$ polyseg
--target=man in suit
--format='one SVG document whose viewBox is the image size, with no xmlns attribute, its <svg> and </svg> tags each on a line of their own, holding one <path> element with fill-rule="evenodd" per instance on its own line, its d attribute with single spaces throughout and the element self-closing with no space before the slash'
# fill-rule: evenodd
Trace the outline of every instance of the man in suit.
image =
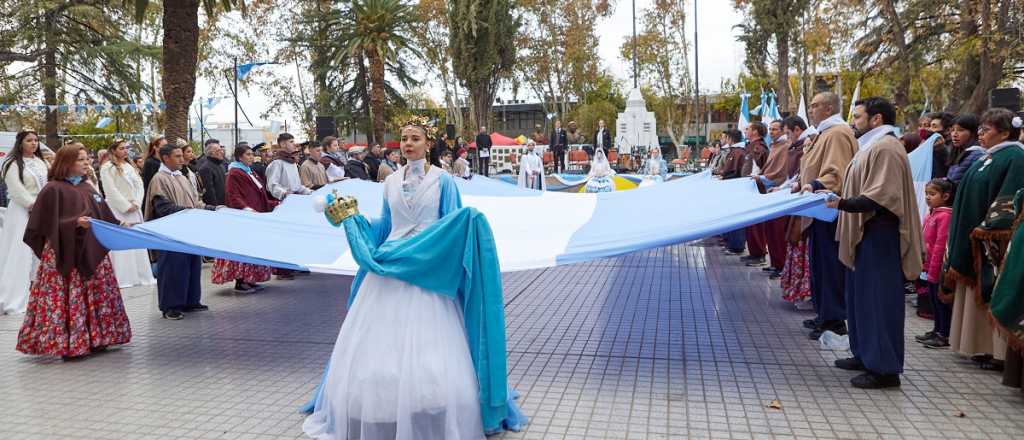
<svg viewBox="0 0 1024 440">
<path fill-rule="evenodd" d="M 487 133 L 487 128 L 481 125 L 479 133 L 476 138 L 476 143 L 479 160 L 479 173 L 485 176 L 489 176 L 490 150 L 492 145 L 492 141 L 490 137 Z"/>
<path fill-rule="evenodd" d="M 549 148 L 552 152 L 554 161 L 555 172 L 558 173 L 564 172 L 565 168 L 565 154 L 568 143 L 566 131 L 562 129 L 560 120 L 556 120 L 554 128 L 549 138 Z"/>
<path fill-rule="evenodd" d="M 604 120 L 600 119 L 598 122 L 598 128 L 594 138 L 594 151 L 591 156 L 595 153 L 597 149 L 603 149 L 607 156 L 608 150 L 612 146 L 610 130 L 607 128 Z"/>
</svg>

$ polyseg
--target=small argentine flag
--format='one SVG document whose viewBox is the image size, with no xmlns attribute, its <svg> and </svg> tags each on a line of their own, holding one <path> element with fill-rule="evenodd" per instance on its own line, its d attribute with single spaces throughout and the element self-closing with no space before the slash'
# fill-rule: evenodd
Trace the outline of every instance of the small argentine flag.
<svg viewBox="0 0 1024 440">
<path fill-rule="evenodd" d="M 109 126 L 113 120 L 111 117 L 102 117 L 97 123 L 95 127 L 95 128 L 99 129 L 103 129 Z"/>
</svg>

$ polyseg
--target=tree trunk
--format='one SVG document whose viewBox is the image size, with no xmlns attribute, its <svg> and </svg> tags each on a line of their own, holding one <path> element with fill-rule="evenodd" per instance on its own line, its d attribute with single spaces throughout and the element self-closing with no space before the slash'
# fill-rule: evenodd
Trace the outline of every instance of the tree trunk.
<svg viewBox="0 0 1024 440">
<path fill-rule="evenodd" d="M 43 56 L 42 83 L 45 105 L 58 105 L 57 98 L 57 66 L 56 53 L 57 49 L 54 34 L 58 32 L 56 22 L 58 11 L 49 11 L 45 17 L 45 47 Z M 54 152 L 61 147 L 58 135 L 58 112 L 47 108 L 45 118 L 45 142 Z"/>
<path fill-rule="evenodd" d="M 489 85 L 482 85 L 475 89 L 470 90 L 471 96 L 472 116 L 475 123 L 476 124 L 474 128 L 478 129 L 482 126 L 493 128 L 490 120 L 490 114 L 494 98 L 494 92 L 492 87 Z M 494 131 L 493 129 L 487 131 Z"/>
<path fill-rule="evenodd" d="M 777 69 L 777 103 L 782 112 L 789 111 L 789 66 L 790 30 L 787 29 L 776 33 Z"/>
<path fill-rule="evenodd" d="M 366 53 L 369 63 L 370 101 L 370 111 L 374 140 L 377 143 L 383 144 L 384 140 L 385 124 L 385 98 L 384 81 L 385 77 L 384 66 L 384 62 L 373 47 L 367 49 Z"/>
<path fill-rule="evenodd" d="M 980 75 L 980 60 L 976 50 L 967 50 L 964 61 L 960 63 L 958 72 L 951 85 L 953 92 L 945 110 L 952 112 L 969 112 L 963 105 L 969 100 L 975 86 L 978 82 Z M 959 5 L 960 17 L 957 40 L 965 42 L 975 38 L 978 33 L 976 6 L 977 0 L 961 0 Z"/>
<path fill-rule="evenodd" d="M 989 91 L 998 86 L 1006 59 L 1005 55 L 997 53 L 1000 44 L 993 40 L 1000 37 L 1001 33 L 1007 32 L 1007 18 L 1009 14 L 1009 1 L 1005 1 L 999 6 L 999 10 L 996 14 L 992 13 L 991 0 L 984 0 L 980 2 L 981 29 L 979 33 L 981 37 L 979 55 L 979 72 L 978 81 L 975 85 L 969 99 L 963 104 L 963 109 L 974 114 L 981 114 L 988 106 L 988 97 Z M 993 23 L 994 18 L 998 23 Z"/>
<path fill-rule="evenodd" d="M 900 18 L 895 4 L 895 0 L 887 0 L 882 2 L 882 7 L 891 22 L 893 40 L 898 50 L 897 55 L 898 59 L 897 78 L 896 88 L 894 91 L 894 104 L 900 108 L 905 108 L 909 103 L 909 97 L 911 78 L 911 72 L 910 57 L 906 40 L 906 30 Z"/>
<path fill-rule="evenodd" d="M 199 27 L 198 12 L 200 4 L 199 0 L 163 1 L 163 25 L 164 29 L 162 61 L 162 83 L 164 99 L 166 104 L 166 123 L 165 136 L 170 140 L 178 138 L 187 140 L 188 118 L 189 107 L 194 97 L 198 59 L 198 49 Z"/>
</svg>

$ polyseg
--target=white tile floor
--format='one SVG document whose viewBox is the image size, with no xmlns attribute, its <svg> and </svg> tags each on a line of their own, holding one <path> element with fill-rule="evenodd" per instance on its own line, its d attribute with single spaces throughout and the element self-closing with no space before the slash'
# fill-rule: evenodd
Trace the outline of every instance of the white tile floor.
<svg viewBox="0 0 1024 440">
<path fill-rule="evenodd" d="M 928 350 L 909 342 L 902 390 L 862 391 L 848 387 L 849 373 L 829 366 L 841 353 L 821 351 L 817 342 L 808 340 L 799 322 L 809 316 L 781 301 L 777 284 L 714 248 L 675 246 L 613 259 L 505 276 L 510 381 L 523 395 L 519 402 L 532 421 L 526 430 L 498 437 L 512 439 L 811 438 L 1024 438 L 1024 393 L 1000 386 L 998 374 L 985 372 L 943 350 Z M 13 350 L 21 316 L 0 317 L 0 439 L 301 438 L 302 416 L 295 411 L 314 388 L 343 318 L 348 278 L 314 275 L 287 282 L 272 281 L 265 292 L 249 296 L 233 295 L 228 288 L 206 285 L 204 301 L 213 309 L 176 322 L 159 319 L 153 287 L 123 291 L 135 334 L 131 344 L 76 362 L 26 356 Z M 930 322 L 908 315 L 907 338 L 930 327 Z M 766 407 L 777 398 L 783 409 Z"/>
</svg>

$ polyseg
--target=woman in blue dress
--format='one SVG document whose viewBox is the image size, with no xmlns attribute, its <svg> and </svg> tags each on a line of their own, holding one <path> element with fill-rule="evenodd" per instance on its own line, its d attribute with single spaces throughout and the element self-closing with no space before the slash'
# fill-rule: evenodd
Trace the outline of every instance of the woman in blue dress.
<svg viewBox="0 0 1024 440">
<path fill-rule="evenodd" d="M 371 225 L 359 215 L 340 217 L 335 209 L 345 201 L 327 197 L 328 218 L 335 224 L 344 226 L 353 254 L 362 269 L 353 282 L 349 308 L 310 415 L 302 427 L 308 436 L 319 439 L 480 439 L 504 429 L 517 429 L 523 422 L 505 382 L 504 320 L 501 302 L 500 274 L 487 221 L 472 208 L 461 208 L 461 198 L 450 174 L 425 160 L 433 129 L 422 120 L 415 120 L 401 129 L 401 152 L 408 162 L 385 179 L 383 215 Z M 457 239 L 475 233 L 480 240 L 470 243 L 483 259 L 493 257 L 493 261 L 475 262 L 468 257 L 458 265 L 463 252 Z M 485 268 L 471 273 L 475 280 L 454 286 L 446 281 L 466 272 L 463 267 Z M 402 256 L 404 252 L 416 256 L 416 262 Z"/>
</svg>

